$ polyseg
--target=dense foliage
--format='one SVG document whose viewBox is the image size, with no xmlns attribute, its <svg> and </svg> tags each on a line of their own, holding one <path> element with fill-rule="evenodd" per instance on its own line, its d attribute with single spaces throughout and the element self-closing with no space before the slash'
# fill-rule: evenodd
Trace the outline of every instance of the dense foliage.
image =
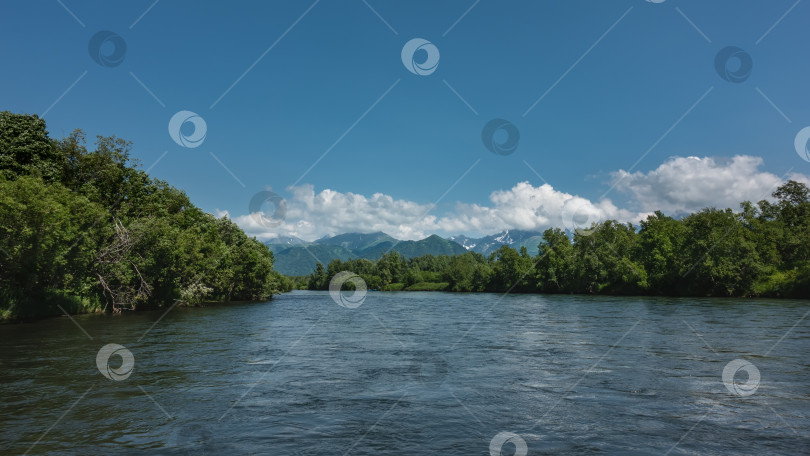
<svg viewBox="0 0 810 456">
<path fill-rule="evenodd" d="M 70 312 L 151 308 L 169 305 L 177 301 L 192 304 L 208 301 L 251 300 L 264 299 L 291 286 L 291 282 L 273 270 L 273 256 L 266 246 L 242 232 L 234 223 L 225 218 L 218 219 L 194 206 L 183 192 L 162 181 L 151 178 L 129 157 L 130 143 L 115 137 L 97 137 L 95 151 L 86 150 L 84 133 L 78 130 L 61 140 L 50 139 L 43 120 L 36 116 L 0 112 L 0 319 L 62 313 L 60 307 Z"/>
<path fill-rule="evenodd" d="M 422 256 L 406 260 L 394 251 L 375 262 L 365 259 L 331 261 L 326 268 L 318 263 L 306 286 L 311 289 L 327 289 L 334 274 L 346 270 L 359 274 L 371 289 L 392 290 L 425 290 L 566 293 L 595 293 L 629 295 L 810 297 L 810 191 L 801 183 L 789 181 L 772 194 L 776 202 L 741 203 L 741 211 L 706 209 L 677 220 L 656 211 L 638 226 L 607 221 L 594 225 L 591 230 L 575 232 L 573 239 L 559 229 L 545 230 L 538 256 L 531 256 L 524 246 L 518 251 L 505 245 L 487 257 L 473 251 L 454 256 Z"/>
</svg>

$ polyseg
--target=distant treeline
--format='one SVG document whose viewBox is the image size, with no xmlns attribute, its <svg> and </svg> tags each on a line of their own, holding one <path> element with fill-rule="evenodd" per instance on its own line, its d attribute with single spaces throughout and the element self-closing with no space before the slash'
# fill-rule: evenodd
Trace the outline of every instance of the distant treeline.
<svg viewBox="0 0 810 456">
<path fill-rule="evenodd" d="M 741 203 L 741 211 L 706 209 L 677 220 L 656 211 L 637 227 L 612 221 L 596 224 L 589 230 L 576 232 L 572 239 L 559 229 L 546 229 L 537 256 L 530 255 L 524 246 L 519 252 L 505 245 L 487 257 L 474 252 L 453 256 L 422 256 L 406 260 L 395 252 L 383 255 L 376 263 L 366 259 L 330 262 L 326 269 L 319 263 L 305 285 L 311 289 L 326 289 L 334 275 L 342 271 L 350 271 L 360 275 L 371 289 L 388 290 L 439 290 L 472 292 L 563 293 L 583 293 L 629 295 L 708 296 L 758 296 L 810 298 L 810 193 L 804 184 L 789 180 L 772 194 L 776 202 Z"/>
<path fill-rule="evenodd" d="M 116 137 L 98 137 L 93 151 L 86 150 L 84 133 L 79 129 L 60 141 L 50 138 L 43 120 L 35 115 L 18 115 L 0 111 L 0 320 L 62 313 L 60 307 L 68 312 L 151 308 L 169 305 L 177 301 L 192 304 L 209 301 L 252 300 L 264 299 L 291 287 L 291 281 L 273 271 L 273 256 L 266 246 L 247 235 L 227 218 L 218 219 L 194 206 L 183 192 L 162 181 L 149 177 L 129 155 L 131 143 Z"/>
</svg>

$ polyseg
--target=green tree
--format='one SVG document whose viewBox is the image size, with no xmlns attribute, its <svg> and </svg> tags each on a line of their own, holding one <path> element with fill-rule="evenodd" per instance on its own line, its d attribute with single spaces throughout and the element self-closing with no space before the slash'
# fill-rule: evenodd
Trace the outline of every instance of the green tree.
<svg viewBox="0 0 810 456">
<path fill-rule="evenodd" d="M 736 296 L 749 294 L 752 284 L 756 282 L 761 271 L 757 249 L 750 238 L 749 229 L 743 222 L 743 217 L 730 210 L 705 209 L 685 218 L 684 222 L 690 242 L 684 246 L 685 259 L 682 274 L 686 280 L 682 282 L 689 294 L 720 296 Z"/>
<path fill-rule="evenodd" d="M 527 292 L 533 290 L 533 262 L 524 249 L 523 255 L 508 246 L 504 245 L 490 255 L 490 264 L 492 265 L 491 288 L 496 291 L 504 291 Z"/>
<path fill-rule="evenodd" d="M 656 211 L 653 215 L 648 216 L 646 220 L 641 221 L 639 233 L 638 256 L 639 260 L 648 274 L 649 288 L 654 294 L 677 294 L 680 288 L 682 263 L 683 259 L 681 253 L 687 240 L 687 231 L 685 225 L 681 222 Z"/>
<path fill-rule="evenodd" d="M 536 275 L 537 287 L 541 292 L 552 293 L 568 292 L 573 291 L 573 247 L 567 235 L 558 228 L 544 230 L 543 234 L 544 244 L 539 245 L 539 255 L 536 266 Z"/>
<path fill-rule="evenodd" d="M 322 263 L 317 262 L 316 267 L 312 274 L 310 276 L 308 284 L 308 288 L 314 290 L 321 290 L 326 289 L 328 285 L 326 272 Z"/>
<path fill-rule="evenodd" d="M 24 175 L 36 175 L 49 182 L 58 178 L 64 165 L 63 158 L 54 146 L 54 142 L 50 139 L 46 128 L 45 121 L 36 115 L 20 115 L 11 113 L 7 111 L 0 111 L 0 176 L 11 179 Z"/>
<path fill-rule="evenodd" d="M 82 197 L 78 197 L 60 184 L 48 184 L 39 177 L 22 176 L 12 181 L 0 179 L 0 307 L 16 312 L 38 315 L 60 312 L 56 305 L 60 302 L 50 299 L 55 295 L 69 293 L 81 298 L 91 298 L 93 278 L 89 275 L 100 241 L 108 227 L 96 222 L 108 216 L 104 208 Z M 18 306 L 31 306 L 28 312 Z"/>
<path fill-rule="evenodd" d="M 86 149 L 83 131 L 77 130 L 58 142 L 49 138 L 43 121 L 37 117 L 0 112 L 0 310 L 4 318 L 62 313 L 58 306 L 74 311 L 103 307 L 112 311 L 166 306 L 178 300 L 192 304 L 208 300 L 261 300 L 293 287 L 293 281 L 282 277 L 273 270 L 273 255 L 265 245 L 249 237 L 230 220 L 218 219 L 194 206 L 183 192 L 147 175 L 130 156 L 131 143 L 116 137 L 98 137 L 93 152 Z"/>
<path fill-rule="evenodd" d="M 574 238 L 575 266 L 578 278 L 577 291 L 589 293 L 632 294 L 644 293 L 647 289 L 647 274 L 642 264 L 636 260 L 638 236 L 631 224 L 624 225 L 611 220 L 596 225 L 591 231 L 576 233 Z"/>
</svg>

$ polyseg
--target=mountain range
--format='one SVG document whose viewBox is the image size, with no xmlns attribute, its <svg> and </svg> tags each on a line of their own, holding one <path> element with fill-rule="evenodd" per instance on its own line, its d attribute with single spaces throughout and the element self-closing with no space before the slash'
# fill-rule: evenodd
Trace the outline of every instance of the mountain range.
<svg viewBox="0 0 810 456">
<path fill-rule="evenodd" d="M 385 253 L 394 251 L 407 258 L 425 255 L 456 255 L 471 251 L 489 255 L 503 245 L 507 245 L 518 250 L 525 246 L 531 255 L 536 255 L 542 239 L 542 233 L 518 230 L 507 230 L 499 233 L 479 238 L 472 238 L 461 235 L 445 239 L 435 235 L 416 241 L 404 241 L 396 239 L 383 232 L 367 233 L 347 233 L 334 236 L 327 236 L 312 242 L 308 242 L 294 236 L 282 236 L 264 242 L 275 253 L 275 269 L 284 274 L 294 276 L 306 275 L 312 272 L 319 261 L 325 266 L 334 259 L 344 260 L 358 258 L 366 258 L 373 261 L 378 259 Z"/>
<path fill-rule="evenodd" d="M 447 239 L 459 244 L 467 250 L 477 252 L 484 255 L 488 255 L 495 251 L 503 245 L 507 245 L 517 250 L 525 246 L 531 255 L 537 255 L 539 250 L 538 247 L 543 242 L 542 233 L 522 230 L 506 230 L 499 233 L 479 238 L 470 238 L 464 235 L 452 236 Z"/>
</svg>

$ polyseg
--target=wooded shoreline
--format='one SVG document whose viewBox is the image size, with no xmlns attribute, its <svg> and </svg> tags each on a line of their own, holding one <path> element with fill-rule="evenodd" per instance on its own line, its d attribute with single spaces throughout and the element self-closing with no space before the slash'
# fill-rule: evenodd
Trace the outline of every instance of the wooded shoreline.
<svg viewBox="0 0 810 456">
<path fill-rule="evenodd" d="M 274 257 L 265 244 L 247 235 L 228 217 L 217 218 L 195 206 L 184 192 L 163 181 L 150 177 L 130 155 L 132 143 L 114 136 L 97 136 L 94 150 L 87 150 L 84 131 L 78 129 L 59 141 L 50 137 L 43 119 L 35 115 L 16 114 L 0 111 L 0 320 L 100 311 L 112 313 L 143 308 L 164 308 L 178 301 L 190 304 L 211 301 L 263 300 L 291 288 L 292 282 L 273 269 Z"/>
<path fill-rule="evenodd" d="M 363 280 L 369 289 L 384 290 L 657 296 L 810 298 L 810 191 L 805 184 L 789 180 L 772 193 L 773 200 L 740 203 L 740 210 L 707 208 L 678 219 L 656 212 L 635 226 L 607 220 L 571 234 L 555 228 L 545 230 L 536 254 L 503 246 L 488 256 L 470 251 L 456 255 L 429 255 L 407 258 L 396 252 L 385 252 L 377 259 L 334 260 L 325 266 L 319 262 L 309 276 L 290 278 L 274 270 L 274 255 L 265 244 L 246 234 L 228 217 L 218 218 L 197 208 L 182 191 L 145 173 L 130 156 L 131 143 L 120 138 L 97 136 L 94 151 L 87 150 L 84 132 L 77 130 L 61 140 L 50 139 L 44 120 L 35 115 L 14 114 L 0 111 L 0 321 L 26 319 L 67 314 L 165 308 L 179 301 L 189 306 L 206 302 L 266 301 L 276 294 L 298 288 L 326 290 L 337 273 L 349 271 Z"/>
</svg>

